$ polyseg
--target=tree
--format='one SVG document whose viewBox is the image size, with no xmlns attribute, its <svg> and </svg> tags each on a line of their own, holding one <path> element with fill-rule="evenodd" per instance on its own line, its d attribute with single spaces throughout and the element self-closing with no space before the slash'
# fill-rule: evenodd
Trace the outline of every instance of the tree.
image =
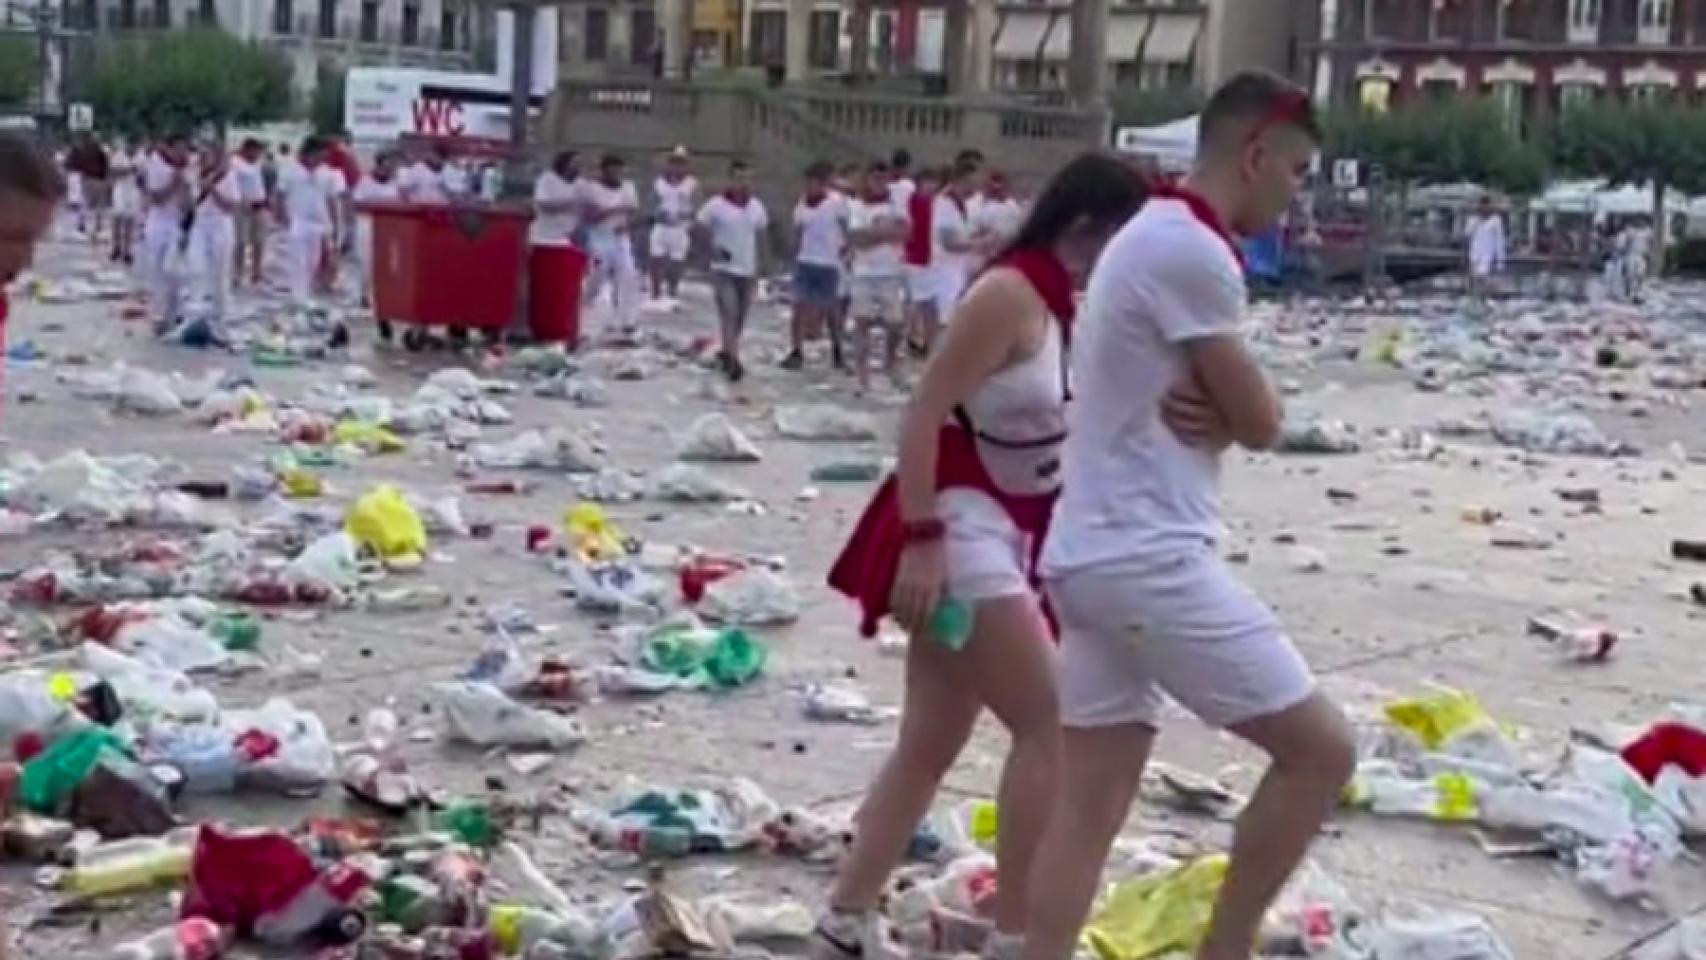
<svg viewBox="0 0 1706 960">
<path fill-rule="evenodd" d="M 1352 157 L 1381 165 L 1387 179 L 1400 187 L 1471 182 L 1519 195 L 1536 193 L 1545 183 L 1545 156 L 1539 148 L 1519 137 L 1510 127 L 1500 106 L 1486 99 L 1456 98 L 1410 105 L 1381 114 L 1359 111 L 1331 116 L 1325 124 L 1329 156 Z"/>
<path fill-rule="evenodd" d="M 38 80 L 37 45 L 32 38 L 18 34 L 0 34 L 0 108 L 15 107 L 28 103 L 35 90 Z"/>
<path fill-rule="evenodd" d="M 338 133 L 344 129 L 345 87 L 346 71 L 332 63 L 321 61 L 316 68 L 316 81 L 309 107 L 309 120 L 316 134 L 326 135 Z"/>
<path fill-rule="evenodd" d="M 218 29 L 195 29 L 103 41 L 85 85 L 86 96 L 104 125 L 131 134 L 190 132 L 207 124 L 222 128 L 231 124 L 264 122 L 285 117 L 291 108 L 291 66 L 283 54 L 256 43 L 246 43 Z"/>
<path fill-rule="evenodd" d="M 1664 202 L 1666 193 L 1673 188 L 1692 196 L 1706 191 L 1706 166 L 1700 159 L 1706 147 L 1706 113 L 1676 104 L 1626 104 L 1607 101 L 1574 106 L 1560 117 L 1552 134 L 1552 151 L 1559 168 L 1585 178 L 1603 179 L 1611 186 L 1648 184 L 1653 195 L 1653 225 L 1656 247 L 1664 250 L 1668 225 Z M 1655 268 L 1664 258 L 1654 257 Z"/>
</svg>

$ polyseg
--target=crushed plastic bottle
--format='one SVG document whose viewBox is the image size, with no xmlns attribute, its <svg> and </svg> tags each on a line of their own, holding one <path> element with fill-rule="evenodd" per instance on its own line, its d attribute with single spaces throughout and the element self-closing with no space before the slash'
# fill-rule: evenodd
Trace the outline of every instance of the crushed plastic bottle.
<svg viewBox="0 0 1706 960">
<path fill-rule="evenodd" d="M 74 865 L 64 876 L 63 886 L 71 892 L 86 896 L 102 896 L 132 893 L 159 885 L 180 883 L 188 876 L 199 827 L 177 828 L 161 837 L 142 837 L 98 844 L 80 853 Z"/>
<path fill-rule="evenodd" d="M 218 960 L 231 945 L 232 935 L 230 931 L 207 919 L 198 917 L 185 919 L 140 938 L 121 944 L 102 955 L 103 960 Z"/>
</svg>

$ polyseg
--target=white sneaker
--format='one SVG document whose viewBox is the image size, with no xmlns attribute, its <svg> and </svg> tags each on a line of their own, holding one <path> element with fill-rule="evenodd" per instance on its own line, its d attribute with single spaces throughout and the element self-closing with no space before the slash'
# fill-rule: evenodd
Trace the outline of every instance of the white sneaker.
<svg viewBox="0 0 1706 960">
<path fill-rule="evenodd" d="M 808 954 L 811 960 L 903 960 L 905 953 L 889 934 L 887 923 L 881 915 L 873 911 L 861 913 L 845 913 L 830 911 L 821 915 L 810 939 Z"/>
</svg>

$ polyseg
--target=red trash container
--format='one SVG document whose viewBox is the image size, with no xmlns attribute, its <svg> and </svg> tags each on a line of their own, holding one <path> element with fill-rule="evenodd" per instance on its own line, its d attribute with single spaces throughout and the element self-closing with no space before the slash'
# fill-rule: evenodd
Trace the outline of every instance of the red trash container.
<svg viewBox="0 0 1706 960">
<path fill-rule="evenodd" d="M 533 340 L 543 343 L 565 343 L 572 349 L 578 345 L 580 334 L 580 308 L 582 287 L 588 264 L 588 256 L 574 245 L 533 245 L 529 257 L 529 324 Z"/>
<path fill-rule="evenodd" d="M 363 206 L 373 217 L 373 302 L 376 319 L 406 324 L 500 331 L 509 326 L 518 305 L 526 232 L 532 215 L 528 210 L 488 205 L 384 203 Z"/>
</svg>

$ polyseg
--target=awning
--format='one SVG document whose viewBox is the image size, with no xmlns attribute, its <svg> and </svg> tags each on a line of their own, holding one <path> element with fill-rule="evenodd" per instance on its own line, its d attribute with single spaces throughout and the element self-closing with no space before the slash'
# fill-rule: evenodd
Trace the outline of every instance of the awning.
<svg viewBox="0 0 1706 960">
<path fill-rule="evenodd" d="M 1071 19 L 1069 11 L 1063 10 L 1052 16 L 1051 23 L 1044 45 L 1042 55 L 1045 60 L 1054 61 L 1066 61 L 1070 59 L 1071 51 Z"/>
<path fill-rule="evenodd" d="M 1110 13 L 1106 29 L 1107 59 L 1111 62 L 1130 62 L 1139 60 L 1139 49 L 1149 25 L 1149 17 L 1125 11 L 1115 10 Z"/>
<path fill-rule="evenodd" d="M 1031 60 L 1037 57 L 1049 24 L 1049 16 L 1046 12 L 1015 11 L 1004 14 L 998 27 L 993 54 L 996 59 Z"/>
<path fill-rule="evenodd" d="M 1192 59 L 1201 25 L 1201 16 L 1157 15 L 1145 44 L 1143 58 L 1145 62 L 1166 63 L 1185 63 Z"/>
</svg>

